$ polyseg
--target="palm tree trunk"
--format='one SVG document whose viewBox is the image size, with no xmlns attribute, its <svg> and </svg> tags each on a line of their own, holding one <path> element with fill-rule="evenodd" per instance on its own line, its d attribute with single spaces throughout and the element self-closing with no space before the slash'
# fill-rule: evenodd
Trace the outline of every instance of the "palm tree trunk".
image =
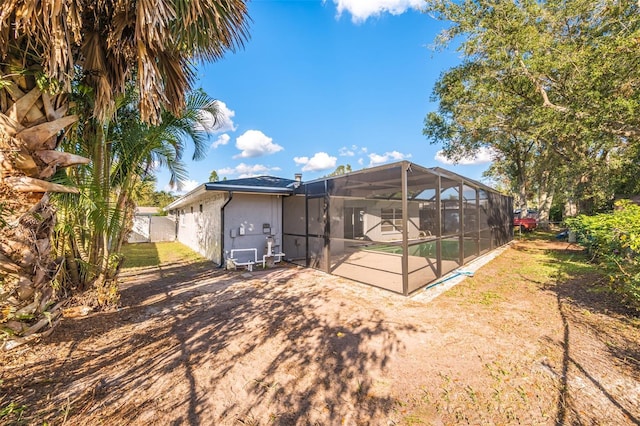
<svg viewBox="0 0 640 426">
<path fill-rule="evenodd" d="M 48 192 L 63 192 L 76 193 L 77 189 L 46 181 L 61 167 L 88 163 L 87 159 L 55 150 L 66 129 L 77 121 L 77 116 L 67 114 L 68 104 L 65 95 L 50 95 L 40 90 L 31 76 L 14 74 L 5 85 L 0 86 L 0 312 L 0 326 L 9 334 L 19 337 L 4 342 L 3 349 L 14 347 L 54 323 L 60 312 L 60 304 L 50 307 L 57 297 L 51 283 L 58 265 L 51 257 L 51 238 L 56 220 L 55 212 L 49 202 Z M 3 68 L 2 76 L 10 75 Z"/>
<path fill-rule="evenodd" d="M 131 219 L 135 206 L 130 200 L 129 201 L 127 187 L 122 187 L 119 193 L 116 205 L 116 209 L 121 215 L 120 225 L 118 226 L 116 236 L 114 237 L 115 245 L 113 248 L 113 252 L 118 253 L 120 252 L 127 236 L 131 228 Z"/>
<path fill-rule="evenodd" d="M 64 253 L 65 260 L 66 264 L 66 270 L 69 275 L 69 278 L 73 286 L 82 289 L 82 283 L 79 272 L 78 264 L 74 255 L 75 251 L 72 249 L 75 244 L 73 238 L 68 238 L 71 250 Z"/>
</svg>

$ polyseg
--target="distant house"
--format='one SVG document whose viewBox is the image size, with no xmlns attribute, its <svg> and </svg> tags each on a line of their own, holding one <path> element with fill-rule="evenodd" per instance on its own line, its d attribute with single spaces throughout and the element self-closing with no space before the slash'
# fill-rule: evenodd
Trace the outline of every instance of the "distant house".
<svg viewBox="0 0 640 426">
<path fill-rule="evenodd" d="M 267 254 L 282 253 L 285 260 L 407 295 L 412 293 L 481 255 L 510 241 L 513 235 L 512 220 L 512 199 L 481 183 L 439 168 L 425 168 L 405 161 L 302 183 L 300 175 L 293 180 L 269 176 L 205 183 L 166 207 L 176 219 L 177 240 L 222 266 L 231 258 L 245 265 L 250 258 L 259 261 Z"/>
</svg>

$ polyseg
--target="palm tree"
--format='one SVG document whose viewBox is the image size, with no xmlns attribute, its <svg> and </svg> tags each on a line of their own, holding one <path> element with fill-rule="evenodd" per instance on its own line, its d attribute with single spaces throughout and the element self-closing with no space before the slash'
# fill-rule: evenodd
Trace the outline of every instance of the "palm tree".
<svg viewBox="0 0 640 426">
<path fill-rule="evenodd" d="M 219 113 L 217 103 L 200 90 L 188 94 L 185 110 L 177 117 L 166 111 L 162 113 L 162 122 L 156 126 L 141 122 L 139 113 L 134 106 L 134 96 L 127 96 L 117 111 L 118 119 L 105 130 L 109 149 L 104 158 L 105 166 L 101 168 L 94 167 L 95 163 L 77 168 L 62 178 L 72 181 L 73 186 L 80 188 L 80 194 L 57 196 L 60 218 L 57 230 L 57 253 L 65 258 L 63 269 L 67 274 L 59 279 L 69 281 L 73 287 L 84 288 L 93 283 L 99 292 L 104 290 L 106 295 L 117 296 L 117 290 L 114 286 L 121 259 L 119 253 L 129 231 L 135 207 L 135 195 L 138 189 L 146 185 L 157 167 L 166 167 L 171 174 L 171 184 L 179 183 L 185 180 L 187 175 L 182 159 L 187 143 L 191 142 L 194 148 L 193 160 L 203 159 L 207 146 L 208 132 L 212 131 Z M 83 130 L 92 126 L 81 123 L 63 143 L 64 150 L 92 158 L 95 154 L 90 139 L 83 134 Z M 214 122 L 203 118 L 213 116 Z M 109 302 L 105 299 L 97 302 Z"/>
<path fill-rule="evenodd" d="M 194 60 L 215 60 L 241 46 L 247 38 L 247 9 L 243 0 L 177 0 L 137 1 L 109 0 L 90 2 L 78 0 L 54 0 L 46 2 L 27 0 L 5 0 L 0 11 L 0 299 L 0 322 L 8 332 L 26 337 L 39 331 L 55 320 L 59 306 L 51 306 L 54 294 L 52 283 L 58 265 L 50 259 L 51 236 L 56 216 L 49 204 L 48 192 L 77 192 L 76 188 L 48 182 L 58 168 L 87 163 L 87 159 L 56 150 L 65 134 L 78 120 L 78 116 L 69 114 L 69 97 L 76 72 L 85 89 L 91 91 L 94 101 L 91 113 L 95 119 L 92 135 L 94 168 L 105 168 L 104 156 L 107 150 L 104 129 L 116 110 L 114 99 L 124 94 L 128 83 L 134 81 L 140 94 L 138 105 L 141 120 L 158 124 L 165 109 L 177 116 L 185 104 L 185 95 L 195 80 Z M 14 339 L 6 348 L 22 341 Z"/>
</svg>

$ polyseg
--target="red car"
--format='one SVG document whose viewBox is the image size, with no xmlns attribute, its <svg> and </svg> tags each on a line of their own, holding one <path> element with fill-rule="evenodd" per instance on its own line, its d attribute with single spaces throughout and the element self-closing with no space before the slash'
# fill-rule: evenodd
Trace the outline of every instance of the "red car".
<svg viewBox="0 0 640 426">
<path fill-rule="evenodd" d="M 537 228 L 537 219 L 530 217 L 526 217 L 522 218 L 515 215 L 513 222 L 514 228 L 520 228 L 520 231 L 532 231 Z"/>
</svg>

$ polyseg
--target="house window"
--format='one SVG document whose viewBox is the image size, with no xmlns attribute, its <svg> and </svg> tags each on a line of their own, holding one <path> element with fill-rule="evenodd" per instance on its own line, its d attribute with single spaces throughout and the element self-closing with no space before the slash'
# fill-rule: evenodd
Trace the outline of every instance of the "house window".
<svg viewBox="0 0 640 426">
<path fill-rule="evenodd" d="M 193 214 L 193 210 L 194 212 L 193 207 L 194 206 L 191 206 L 190 209 L 190 213 Z"/>
<path fill-rule="evenodd" d="M 402 232 L 402 213 L 401 209 L 391 208 L 387 208 L 385 209 L 381 209 L 381 232 Z"/>
<path fill-rule="evenodd" d="M 200 204 L 199 207 L 199 212 L 202 213 L 203 211 L 203 204 Z"/>
</svg>

